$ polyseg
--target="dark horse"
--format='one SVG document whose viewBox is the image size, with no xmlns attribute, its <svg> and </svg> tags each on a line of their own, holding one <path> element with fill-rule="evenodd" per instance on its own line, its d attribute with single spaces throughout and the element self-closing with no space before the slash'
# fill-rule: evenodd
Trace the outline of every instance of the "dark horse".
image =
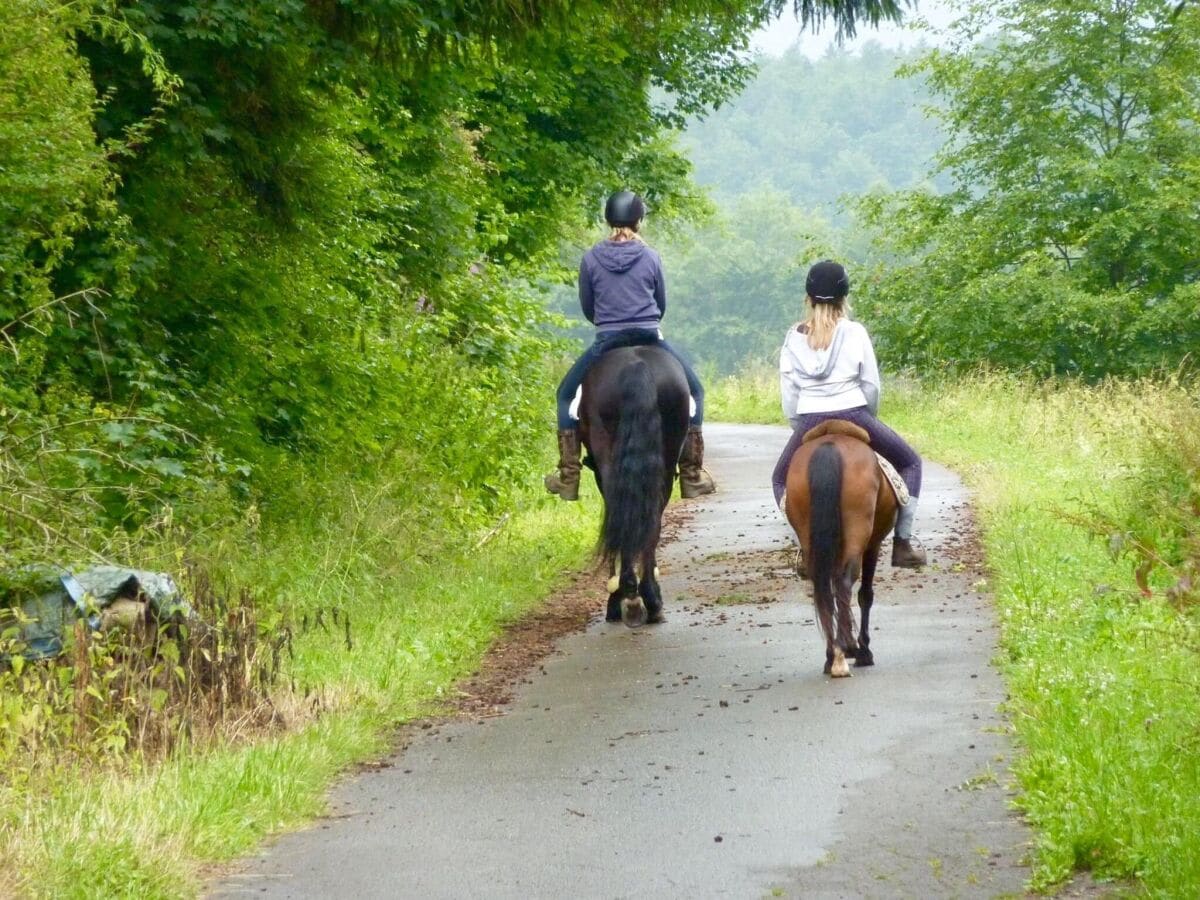
<svg viewBox="0 0 1200 900">
<path fill-rule="evenodd" d="M 874 664 L 869 645 L 869 615 L 873 600 L 873 582 L 881 543 L 894 526 L 898 503 L 862 428 L 843 420 L 829 420 L 808 431 L 789 466 L 785 499 L 787 518 L 797 534 L 813 586 L 818 621 L 827 643 L 824 672 L 838 678 L 850 675 L 845 657 L 855 658 L 858 667 Z M 856 637 L 850 598 L 861 571 L 862 581 L 858 595 L 862 624 Z"/>
<path fill-rule="evenodd" d="M 657 580 L 655 556 L 661 530 L 662 513 L 671 494 L 677 462 L 688 426 L 690 397 L 684 371 L 670 353 L 651 344 L 610 349 L 590 369 L 583 382 L 579 414 L 581 438 L 589 453 L 588 465 L 593 469 L 605 504 L 599 547 L 603 559 L 612 566 L 608 587 L 607 621 L 621 620 L 631 627 L 662 621 L 662 596 Z"/>
</svg>

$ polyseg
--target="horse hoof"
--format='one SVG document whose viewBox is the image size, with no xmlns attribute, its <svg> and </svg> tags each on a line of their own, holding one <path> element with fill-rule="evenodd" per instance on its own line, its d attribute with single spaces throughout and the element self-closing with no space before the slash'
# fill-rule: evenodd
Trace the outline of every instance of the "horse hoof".
<svg viewBox="0 0 1200 900">
<path fill-rule="evenodd" d="M 648 613 L 644 604 L 639 597 L 634 599 L 622 601 L 621 614 L 622 621 L 630 628 L 636 628 L 646 624 L 648 617 Z"/>
<path fill-rule="evenodd" d="M 836 653 L 832 661 L 829 674 L 834 678 L 849 677 L 851 674 L 844 655 L 840 653 Z"/>
<path fill-rule="evenodd" d="M 660 624 L 666 621 L 664 614 L 661 611 L 657 611 L 648 615 L 646 622 L 648 624 Z"/>
<path fill-rule="evenodd" d="M 865 667 L 874 665 L 873 654 L 868 650 L 864 648 L 860 648 L 856 658 L 856 667 Z"/>
</svg>

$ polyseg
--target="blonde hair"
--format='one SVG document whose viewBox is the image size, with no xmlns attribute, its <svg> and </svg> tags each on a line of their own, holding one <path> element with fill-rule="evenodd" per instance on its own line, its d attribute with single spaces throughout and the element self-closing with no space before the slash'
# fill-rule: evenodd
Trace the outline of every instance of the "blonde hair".
<svg viewBox="0 0 1200 900">
<path fill-rule="evenodd" d="M 636 229 L 628 226 L 614 226 L 610 232 L 609 240 L 620 242 L 634 240 L 645 242 L 644 240 Z"/>
<path fill-rule="evenodd" d="M 844 297 L 832 302 L 814 302 L 812 296 L 806 296 L 807 315 L 803 324 L 809 346 L 817 350 L 826 349 L 830 346 L 837 323 L 844 318 L 849 318 L 851 311 L 848 300 Z"/>
</svg>

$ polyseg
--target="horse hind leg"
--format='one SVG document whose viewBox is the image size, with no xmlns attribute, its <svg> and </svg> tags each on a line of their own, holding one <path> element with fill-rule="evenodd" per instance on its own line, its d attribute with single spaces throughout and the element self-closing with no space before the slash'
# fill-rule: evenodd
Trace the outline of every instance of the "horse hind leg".
<svg viewBox="0 0 1200 900">
<path fill-rule="evenodd" d="M 879 549 L 877 545 L 864 554 L 862 579 L 858 593 L 858 601 L 860 609 L 859 649 L 855 666 L 862 667 L 874 665 L 873 654 L 869 648 L 870 642 L 869 627 L 870 613 L 873 603 L 873 583 L 879 555 Z"/>
<path fill-rule="evenodd" d="M 834 643 L 826 664 L 826 673 L 835 678 L 850 677 L 851 673 L 847 661 L 845 652 L 841 647 Z"/>
<path fill-rule="evenodd" d="M 628 561 L 623 561 L 620 577 L 619 593 L 620 597 L 620 618 L 629 628 L 636 628 L 648 623 L 649 613 L 645 602 L 639 591 L 641 563 L 636 570 Z"/>
<path fill-rule="evenodd" d="M 621 600 L 622 596 L 621 583 L 621 574 L 622 564 L 619 556 L 613 559 L 613 573 L 607 583 L 607 589 L 609 594 L 606 611 L 606 622 L 617 622 L 622 621 Z"/>
<path fill-rule="evenodd" d="M 852 601 L 854 583 L 858 573 L 857 561 L 846 564 L 836 582 L 835 589 L 837 604 L 837 642 L 847 657 L 856 658 L 859 651 L 859 644 L 857 640 Z"/>
<path fill-rule="evenodd" d="M 647 624 L 657 624 L 665 621 L 662 610 L 663 602 L 661 588 L 658 582 L 659 573 L 654 554 L 650 553 L 644 560 L 639 583 L 639 593 L 643 600 L 647 610 Z"/>
<path fill-rule="evenodd" d="M 848 643 L 853 646 L 853 641 L 847 641 L 847 635 L 852 635 L 852 619 L 846 614 L 845 589 L 845 575 L 836 578 L 833 584 L 824 586 L 824 602 L 820 596 L 817 603 L 818 616 L 822 630 L 826 634 L 827 646 L 826 661 L 824 672 L 834 678 L 849 677 L 851 673 L 847 661 L 847 656 L 852 656 L 854 651 L 848 648 Z"/>
<path fill-rule="evenodd" d="M 850 675 L 846 660 L 845 652 L 837 638 L 835 618 L 835 599 L 831 585 L 814 585 L 815 601 L 819 626 L 826 639 L 826 660 L 823 672 L 836 678 Z"/>
</svg>

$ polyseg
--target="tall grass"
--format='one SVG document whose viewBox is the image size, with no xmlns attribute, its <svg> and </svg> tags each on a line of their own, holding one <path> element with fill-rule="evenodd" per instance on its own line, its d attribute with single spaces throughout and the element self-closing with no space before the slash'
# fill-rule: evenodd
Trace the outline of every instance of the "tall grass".
<svg viewBox="0 0 1200 900">
<path fill-rule="evenodd" d="M 710 421 L 767 424 L 780 424 L 784 422 L 779 393 L 779 377 L 777 372 L 766 366 L 746 366 L 734 375 L 706 377 L 705 416 Z"/>
<path fill-rule="evenodd" d="M 1194 609 L 1178 602 L 1187 562 L 1165 550 L 1171 542 L 1194 540 L 1198 522 L 1166 518 L 1163 500 L 1187 489 L 1200 493 L 1200 468 L 1191 468 L 1200 425 L 1195 386 L 1170 379 L 1100 384 L 1036 383 L 1027 378 L 992 373 L 920 390 L 895 391 L 883 415 L 927 454 L 961 470 L 974 489 L 1003 630 L 1001 664 L 1012 694 L 1007 708 L 1023 752 L 1016 769 L 1022 790 L 1019 803 L 1038 830 L 1037 885 L 1051 884 L 1082 868 L 1104 876 L 1139 879 L 1152 893 L 1167 896 L 1200 896 L 1200 633 Z M 1163 564 L 1150 570 L 1130 539 L 1135 533 L 1164 550 Z"/>
<path fill-rule="evenodd" d="M 0 778 L 0 893 L 51 897 L 178 896 L 197 892 L 202 865 L 242 854 L 269 833 L 301 822 L 318 812 L 330 780 L 346 766 L 384 751 L 394 725 L 434 710 L 452 694 L 454 682 L 471 673 L 505 624 L 538 604 L 586 559 L 594 541 L 598 503 L 589 486 L 580 504 L 560 504 L 530 492 L 510 515 L 480 527 L 456 529 L 453 516 L 418 523 L 401 485 L 362 491 L 347 483 L 327 486 L 326 506 L 310 508 L 308 516 L 278 516 L 271 526 L 253 520 L 189 548 L 231 584 L 255 584 L 264 611 L 263 628 L 292 630 L 291 652 L 270 698 L 284 722 L 272 728 L 221 732 L 208 741 L 177 744 L 164 759 L 137 753 L 118 761 L 75 754 L 71 766 L 35 765 L 31 756 L 7 760 L 6 777 Z M 321 484 L 297 487 L 297 496 L 320 494 Z"/>
</svg>

